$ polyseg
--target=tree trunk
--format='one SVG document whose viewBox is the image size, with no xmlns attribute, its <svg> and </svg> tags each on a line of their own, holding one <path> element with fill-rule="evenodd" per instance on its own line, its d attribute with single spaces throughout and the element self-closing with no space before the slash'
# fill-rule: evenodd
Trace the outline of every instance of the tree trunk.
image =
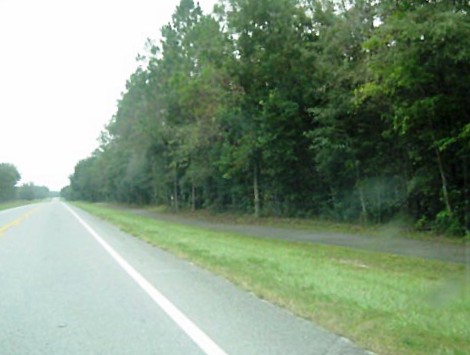
<svg viewBox="0 0 470 355">
<path fill-rule="evenodd" d="M 367 223 L 368 221 L 368 214 L 367 210 L 364 196 L 363 191 L 360 185 L 360 178 L 359 161 L 356 161 L 356 183 L 359 195 L 360 202 L 361 206 L 361 216 L 360 218 L 362 222 Z"/>
<path fill-rule="evenodd" d="M 158 204 L 159 202 L 159 191 L 158 187 L 157 178 L 156 168 L 155 164 L 152 164 L 152 203 L 154 204 Z"/>
<path fill-rule="evenodd" d="M 468 163 L 468 159 L 465 155 L 462 159 L 463 166 L 464 184 L 463 190 L 464 192 L 464 220 L 465 226 L 467 233 L 470 233 L 470 200 L 469 187 L 470 183 L 469 178 Z"/>
<path fill-rule="evenodd" d="M 193 213 L 196 209 L 196 190 L 194 182 L 192 183 L 191 192 L 191 209 Z"/>
<path fill-rule="evenodd" d="M 256 160 L 254 164 L 253 175 L 253 183 L 254 203 L 254 214 L 255 218 L 258 218 L 260 214 L 260 203 L 259 182 L 259 168 L 258 163 Z"/>
<path fill-rule="evenodd" d="M 342 215 L 341 217 L 339 213 L 342 211 L 338 211 L 337 206 L 336 190 L 332 187 L 330 187 L 330 191 L 331 201 L 333 209 L 334 217 L 335 215 L 336 220 L 342 220 Z"/>
<path fill-rule="evenodd" d="M 361 216 L 360 218 L 362 222 L 367 223 L 368 223 L 368 214 L 364 197 L 362 188 L 358 185 L 358 189 L 361 206 Z"/>
<path fill-rule="evenodd" d="M 179 185 L 177 169 L 175 167 L 174 182 L 174 206 L 177 211 L 179 208 L 178 190 L 179 190 L 178 185 Z"/>
<path fill-rule="evenodd" d="M 381 179 L 377 182 L 376 183 L 376 188 L 375 188 L 377 195 L 377 212 L 378 216 L 377 217 L 377 221 L 379 224 L 382 223 L 382 192 L 383 188 L 382 183 L 382 178 L 379 178 Z"/>
<path fill-rule="evenodd" d="M 444 172 L 441 154 L 440 153 L 438 149 L 437 148 L 435 149 L 438 165 L 439 171 L 441 179 L 443 196 L 445 205 L 447 211 L 449 216 L 452 216 L 452 210 L 449 197 L 448 191 L 447 180 Z"/>
</svg>

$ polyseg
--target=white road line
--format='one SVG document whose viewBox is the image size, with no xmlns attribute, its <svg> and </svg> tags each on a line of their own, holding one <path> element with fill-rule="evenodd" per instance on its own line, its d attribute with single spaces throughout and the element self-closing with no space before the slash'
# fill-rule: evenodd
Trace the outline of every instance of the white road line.
<svg viewBox="0 0 470 355">
<path fill-rule="evenodd" d="M 225 351 L 223 350 L 187 317 L 136 270 L 93 230 L 80 216 L 67 205 L 63 203 L 63 205 L 80 223 L 126 272 L 154 301 L 207 355 L 227 355 Z"/>
</svg>

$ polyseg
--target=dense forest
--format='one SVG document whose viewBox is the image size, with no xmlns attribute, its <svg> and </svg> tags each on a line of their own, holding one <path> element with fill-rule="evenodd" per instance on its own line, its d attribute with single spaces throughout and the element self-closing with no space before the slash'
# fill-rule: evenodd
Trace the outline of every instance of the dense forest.
<svg viewBox="0 0 470 355">
<path fill-rule="evenodd" d="M 169 24 L 162 28 L 160 44 L 149 39 L 144 53 L 138 56 L 139 67 L 128 80 L 115 114 L 101 135 L 99 148 L 89 157 L 79 162 L 63 195 L 70 199 L 122 202 L 136 204 L 166 204 L 174 208 L 230 210 L 263 215 L 314 217 L 369 223 L 384 223 L 397 218 L 405 219 L 415 227 L 463 235 L 470 230 L 469 182 L 470 178 L 470 0 L 341 0 L 220 0 L 211 14 L 206 14 L 191 0 L 181 0 Z"/>
</svg>

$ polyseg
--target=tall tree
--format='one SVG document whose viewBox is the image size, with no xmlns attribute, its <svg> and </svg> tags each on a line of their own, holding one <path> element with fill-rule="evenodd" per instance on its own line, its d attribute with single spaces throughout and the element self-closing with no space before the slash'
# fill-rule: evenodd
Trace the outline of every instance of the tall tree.
<svg viewBox="0 0 470 355">
<path fill-rule="evenodd" d="M 296 190 L 301 185 L 308 189 L 306 183 L 312 180 L 307 177 L 311 174 L 307 140 L 302 134 L 310 125 L 307 113 L 307 102 L 312 91 L 308 73 L 313 67 L 312 57 L 308 49 L 310 44 L 315 38 L 311 28 L 311 23 L 299 1 L 291 0 L 259 1 L 247 1 L 231 0 L 229 4 L 227 19 L 230 34 L 236 39 L 237 61 L 234 71 L 244 92 L 244 99 L 242 104 L 243 122 L 239 141 L 233 144 L 235 161 L 245 161 L 244 169 L 250 169 L 253 183 L 254 215 L 259 215 L 262 201 L 278 210 L 288 210 L 291 202 L 300 203 L 305 195 Z"/>
<path fill-rule="evenodd" d="M 468 94 L 470 87 L 470 18 L 466 10 L 461 10 L 461 2 L 444 2 L 434 1 L 397 9 L 366 43 L 365 47 L 370 53 L 370 68 L 374 77 L 362 87 L 362 97 L 386 100 L 390 103 L 390 114 L 386 115 L 397 133 L 406 140 L 410 159 L 414 167 L 414 178 L 410 187 L 416 199 L 422 200 L 419 212 L 430 218 L 436 218 L 452 229 L 464 220 L 464 197 L 467 191 L 468 177 L 466 169 L 469 141 L 466 132 L 470 116 L 470 103 Z"/>
<path fill-rule="evenodd" d="M 391 126 L 380 117 L 379 113 L 386 107 L 378 102 L 357 106 L 355 100 L 355 92 L 368 78 L 367 56 L 362 47 L 363 42 L 373 35 L 380 12 L 376 1 L 362 0 L 342 4 L 339 8 L 332 2 L 313 2 L 315 30 L 319 33 L 319 38 L 314 47 L 317 53 L 317 70 L 313 75 L 315 82 L 319 83 L 317 92 L 318 100 L 310 110 L 315 125 L 308 135 L 312 140 L 312 153 L 315 159 L 317 170 L 328 192 L 321 202 L 322 213 L 343 220 L 381 221 L 399 210 L 404 200 L 404 185 L 400 176 L 401 167 L 395 165 L 400 163 L 401 145 L 389 136 L 382 134 Z M 382 156 L 393 158 L 386 160 Z"/>
<path fill-rule="evenodd" d="M 20 174 L 15 166 L 9 163 L 0 163 L 0 202 L 7 201 L 15 198 L 15 186 L 21 178 Z"/>
</svg>

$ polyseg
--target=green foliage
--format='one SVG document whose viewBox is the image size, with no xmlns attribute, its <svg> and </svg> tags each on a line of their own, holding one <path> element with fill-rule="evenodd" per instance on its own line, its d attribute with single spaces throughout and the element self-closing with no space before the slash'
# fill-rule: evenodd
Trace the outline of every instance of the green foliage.
<svg viewBox="0 0 470 355">
<path fill-rule="evenodd" d="M 467 156 L 469 152 L 469 140 L 465 132 L 470 118 L 468 110 L 468 92 L 470 88 L 470 24 L 468 13 L 456 10 L 461 8 L 459 2 L 437 2 L 433 5 L 423 5 L 396 11 L 374 34 L 363 46 L 370 52 L 369 60 L 372 77 L 360 90 L 363 99 L 387 101 L 387 111 L 383 115 L 391 124 L 395 133 L 403 137 L 408 150 L 408 158 L 412 165 L 410 175 L 419 176 L 421 171 L 425 171 L 428 178 L 426 183 L 423 179 L 413 187 L 413 194 L 420 194 L 419 199 L 429 200 L 427 212 L 418 206 L 418 214 L 425 214 L 432 219 L 436 215 L 436 224 L 441 230 L 443 225 L 447 225 L 446 229 L 455 232 L 463 229 L 457 226 L 468 225 L 468 187 Z M 441 200 L 441 204 L 435 202 Z"/>
<path fill-rule="evenodd" d="M 182 0 L 168 25 L 163 27 L 159 47 L 150 40 L 136 70 L 129 79 L 114 116 L 102 135 L 100 148 L 90 157 L 77 164 L 69 189 L 63 192 L 72 199 L 103 200 L 142 204 L 164 204 L 177 208 L 200 208 L 229 209 L 258 214 L 294 216 L 319 216 L 339 220 L 383 223 L 399 215 L 407 215 L 423 228 L 435 228 L 462 235 L 470 226 L 469 187 L 470 125 L 468 93 L 470 89 L 470 27 L 468 2 L 462 1 L 386 1 L 364 0 L 333 1 L 321 0 L 221 0 L 212 15 L 207 15 L 191 0 Z"/>
<path fill-rule="evenodd" d="M 17 169 L 14 165 L 7 163 L 0 163 L 0 202 L 3 202 L 11 200 L 15 198 L 15 186 L 21 177 Z"/>
<path fill-rule="evenodd" d="M 436 231 L 450 235 L 464 235 L 465 231 L 462 225 L 454 214 L 449 214 L 449 212 L 445 210 L 439 212 L 436 216 L 433 226 Z"/>
<path fill-rule="evenodd" d="M 17 198 L 21 200 L 25 200 L 30 201 L 38 199 L 44 199 L 50 197 L 50 192 L 48 188 L 44 186 L 38 186 L 32 183 L 26 183 L 17 188 Z"/>
</svg>

